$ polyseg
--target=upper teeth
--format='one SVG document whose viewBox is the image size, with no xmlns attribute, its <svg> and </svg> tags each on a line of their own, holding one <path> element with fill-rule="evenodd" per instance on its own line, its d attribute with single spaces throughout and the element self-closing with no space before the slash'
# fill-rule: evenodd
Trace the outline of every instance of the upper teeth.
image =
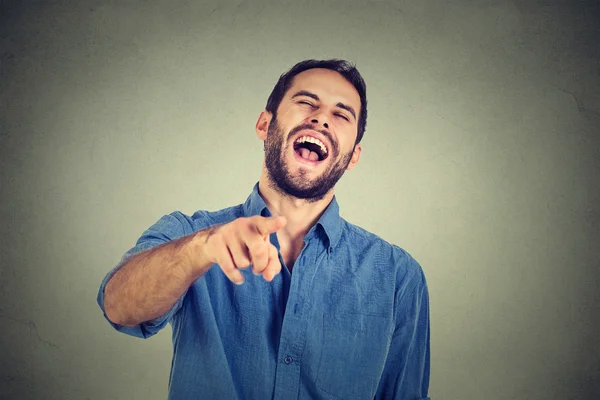
<svg viewBox="0 0 600 400">
<path fill-rule="evenodd" d="M 297 139 L 296 143 L 310 142 L 319 145 L 322 151 L 323 155 L 327 154 L 327 149 L 323 142 L 322 142 L 318 139 L 312 137 L 306 136 Z"/>
</svg>

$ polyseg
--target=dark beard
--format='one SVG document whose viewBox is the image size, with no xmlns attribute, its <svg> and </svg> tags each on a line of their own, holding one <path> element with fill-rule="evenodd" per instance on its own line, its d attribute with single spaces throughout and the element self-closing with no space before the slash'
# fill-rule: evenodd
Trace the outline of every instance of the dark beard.
<svg viewBox="0 0 600 400">
<path fill-rule="evenodd" d="M 310 203 L 316 202 L 324 198 L 327 193 L 331 190 L 343 175 L 352 158 L 353 151 L 351 151 L 335 163 L 331 164 L 321 175 L 313 181 L 307 180 L 308 170 L 300 167 L 298 176 L 291 176 L 285 155 L 288 150 L 289 144 L 283 149 L 283 142 L 287 143 L 294 134 L 303 129 L 314 129 L 311 125 L 307 124 L 296 127 L 290 131 L 286 138 L 275 117 L 270 122 L 264 147 L 266 166 L 271 187 L 283 196 L 303 199 Z M 339 154 L 339 147 L 335 143 L 329 157 L 337 158 Z"/>
</svg>

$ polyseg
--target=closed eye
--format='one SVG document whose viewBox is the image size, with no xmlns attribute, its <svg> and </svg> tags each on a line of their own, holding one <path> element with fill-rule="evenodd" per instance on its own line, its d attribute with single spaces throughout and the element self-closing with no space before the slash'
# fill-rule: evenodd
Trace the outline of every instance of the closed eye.
<svg viewBox="0 0 600 400">
<path fill-rule="evenodd" d="M 314 109 L 318 107 L 317 106 L 307 101 L 301 100 L 303 101 L 298 101 L 298 104 L 308 105 L 310 107 Z M 343 119 L 348 122 L 350 121 L 348 117 L 347 117 L 343 114 L 339 113 L 335 113 L 334 115 Z"/>
</svg>

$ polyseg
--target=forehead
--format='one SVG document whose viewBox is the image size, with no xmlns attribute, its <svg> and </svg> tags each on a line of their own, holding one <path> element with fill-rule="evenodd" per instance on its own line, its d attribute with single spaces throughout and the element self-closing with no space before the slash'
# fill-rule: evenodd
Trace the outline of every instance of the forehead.
<svg viewBox="0 0 600 400">
<path fill-rule="evenodd" d="M 285 97 L 290 97 L 300 90 L 306 90 L 315 94 L 323 101 L 335 103 L 340 102 L 352 106 L 356 111 L 360 110 L 360 97 L 355 87 L 338 72 L 327 69 L 316 68 L 304 71 L 295 76 L 291 86 Z"/>
</svg>

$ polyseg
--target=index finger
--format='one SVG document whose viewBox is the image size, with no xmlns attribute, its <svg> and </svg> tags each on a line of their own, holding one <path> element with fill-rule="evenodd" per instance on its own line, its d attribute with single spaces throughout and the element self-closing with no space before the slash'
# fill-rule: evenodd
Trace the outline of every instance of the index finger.
<svg viewBox="0 0 600 400">
<path fill-rule="evenodd" d="M 287 222 L 286 218 L 282 216 L 273 217 L 265 217 L 259 216 L 255 221 L 255 226 L 261 235 L 269 235 L 276 232 L 284 226 Z"/>
</svg>

